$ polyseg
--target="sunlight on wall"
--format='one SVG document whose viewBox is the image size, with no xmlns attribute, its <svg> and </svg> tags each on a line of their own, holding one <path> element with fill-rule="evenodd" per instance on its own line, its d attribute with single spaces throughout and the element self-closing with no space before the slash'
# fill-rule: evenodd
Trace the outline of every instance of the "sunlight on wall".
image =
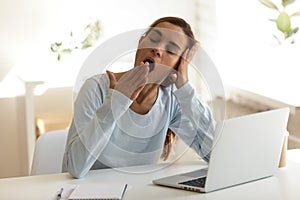
<svg viewBox="0 0 300 200">
<path fill-rule="evenodd" d="M 14 70 L 11 70 L 0 83 L 0 98 L 7 98 L 14 97 L 22 95 L 24 95 L 25 91 L 24 85 L 22 81 L 15 75 Z"/>
</svg>

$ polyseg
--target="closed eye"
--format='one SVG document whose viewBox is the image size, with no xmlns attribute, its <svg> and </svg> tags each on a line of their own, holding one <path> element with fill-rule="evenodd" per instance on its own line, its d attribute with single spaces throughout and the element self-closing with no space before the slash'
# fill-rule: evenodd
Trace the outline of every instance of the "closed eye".
<svg viewBox="0 0 300 200">
<path fill-rule="evenodd" d="M 149 38 L 150 41 L 154 43 L 158 43 L 160 40 L 159 39 Z"/>
<path fill-rule="evenodd" d="M 174 55 L 175 53 L 169 50 L 167 50 L 168 53 Z"/>
<path fill-rule="evenodd" d="M 179 55 L 179 50 L 176 48 L 172 46 L 167 46 L 166 48 L 166 52 L 170 54 L 174 55 L 176 55 L 174 54 Z"/>
</svg>

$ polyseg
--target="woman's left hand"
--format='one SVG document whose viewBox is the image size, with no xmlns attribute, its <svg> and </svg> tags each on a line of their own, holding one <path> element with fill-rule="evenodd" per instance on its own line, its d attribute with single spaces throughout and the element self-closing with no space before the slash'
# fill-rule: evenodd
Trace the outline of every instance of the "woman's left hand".
<svg viewBox="0 0 300 200">
<path fill-rule="evenodd" d="M 180 60 L 177 71 L 178 71 L 177 75 L 177 79 L 175 83 L 175 84 L 178 89 L 184 85 L 188 80 L 188 65 L 191 60 L 193 57 L 197 49 L 198 45 L 197 43 L 190 49 L 186 49 L 183 54 L 180 58 Z"/>
</svg>

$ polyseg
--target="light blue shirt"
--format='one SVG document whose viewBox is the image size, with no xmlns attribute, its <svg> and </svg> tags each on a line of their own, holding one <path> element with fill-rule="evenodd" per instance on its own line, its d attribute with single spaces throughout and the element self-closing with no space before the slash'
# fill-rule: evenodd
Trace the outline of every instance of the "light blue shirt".
<svg viewBox="0 0 300 200">
<path fill-rule="evenodd" d="M 134 112 L 129 108 L 133 101 L 116 90 L 109 88 L 110 82 L 107 74 L 93 76 L 85 82 L 80 91 L 74 104 L 74 114 L 67 141 L 63 163 L 63 172 L 67 171 L 76 178 L 80 178 L 86 175 L 90 169 L 98 169 L 110 167 L 119 167 L 157 163 L 159 161 L 163 148 L 168 127 L 182 140 L 189 146 L 195 150 L 204 160 L 209 161 L 215 124 L 209 107 L 197 96 L 193 87 L 188 83 L 176 90 L 172 90 L 173 87 L 160 87 L 157 99 L 152 107 L 147 114 L 142 115 Z"/>
</svg>

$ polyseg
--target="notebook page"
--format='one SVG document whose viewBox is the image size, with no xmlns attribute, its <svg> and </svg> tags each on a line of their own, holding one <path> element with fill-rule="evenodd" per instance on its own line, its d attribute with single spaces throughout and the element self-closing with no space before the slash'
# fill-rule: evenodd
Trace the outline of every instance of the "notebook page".
<svg viewBox="0 0 300 200">
<path fill-rule="evenodd" d="M 76 187 L 69 197 L 69 200 L 82 200 L 86 199 L 103 200 L 101 199 L 110 200 L 121 200 L 122 198 L 123 193 L 126 184 L 116 183 L 89 183 L 87 184 L 81 184 Z"/>
</svg>

